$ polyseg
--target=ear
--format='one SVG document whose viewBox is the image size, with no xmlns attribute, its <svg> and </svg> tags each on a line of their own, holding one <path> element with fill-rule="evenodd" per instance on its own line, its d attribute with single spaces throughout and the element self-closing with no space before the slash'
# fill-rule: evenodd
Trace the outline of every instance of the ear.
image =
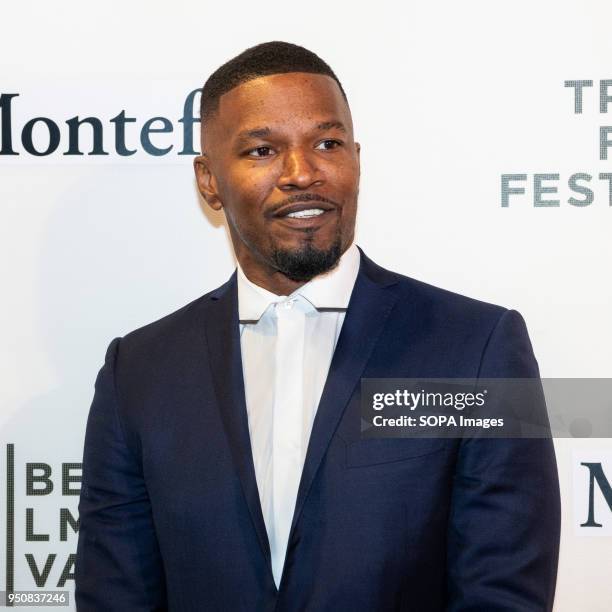
<svg viewBox="0 0 612 612">
<path fill-rule="evenodd" d="M 199 192 L 210 207 L 215 210 L 220 210 L 223 206 L 218 194 L 217 187 L 217 183 L 211 168 L 210 160 L 206 154 L 194 157 L 194 169 Z"/>
<path fill-rule="evenodd" d="M 361 147 L 360 143 L 356 142 L 355 143 L 355 147 L 357 155 L 358 166 L 359 170 L 359 176 L 360 174 L 360 153 Z"/>
</svg>

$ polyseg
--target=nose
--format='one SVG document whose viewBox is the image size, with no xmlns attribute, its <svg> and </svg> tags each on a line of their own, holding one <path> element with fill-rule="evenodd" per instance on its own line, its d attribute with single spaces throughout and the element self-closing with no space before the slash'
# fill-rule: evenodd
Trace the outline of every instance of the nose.
<svg viewBox="0 0 612 612">
<path fill-rule="evenodd" d="M 306 189 L 312 186 L 323 182 L 322 174 L 314 158 L 314 153 L 310 154 L 300 148 L 294 148 L 287 151 L 284 155 L 282 173 L 278 180 L 278 186 L 281 190 Z"/>
</svg>

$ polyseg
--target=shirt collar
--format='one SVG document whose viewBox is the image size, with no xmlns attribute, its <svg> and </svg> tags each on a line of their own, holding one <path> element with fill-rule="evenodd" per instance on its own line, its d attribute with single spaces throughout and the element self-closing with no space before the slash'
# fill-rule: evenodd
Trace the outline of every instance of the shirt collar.
<svg viewBox="0 0 612 612">
<path fill-rule="evenodd" d="M 359 269 L 360 261 L 360 253 L 354 242 L 341 257 L 336 267 L 330 271 L 317 276 L 296 290 L 289 296 L 279 296 L 251 282 L 244 273 L 239 264 L 237 264 L 238 301 L 239 317 L 241 322 L 257 322 L 271 303 L 282 301 L 290 297 L 301 295 L 305 298 L 317 309 L 347 309 Z"/>
</svg>

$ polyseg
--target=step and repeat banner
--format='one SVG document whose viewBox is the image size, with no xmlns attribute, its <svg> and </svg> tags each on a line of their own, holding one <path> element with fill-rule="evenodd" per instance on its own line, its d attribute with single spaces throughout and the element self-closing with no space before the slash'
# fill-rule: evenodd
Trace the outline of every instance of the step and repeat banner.
<svg viewBox="0 0 612 612">
<path fill-rule="evenodd" d="M 286 40 L 312 49 L 331 65 L 348 93 L 356 139 L 362 146 L 357 243 L 380 265 L 447 289 L 520 311 L 525 318 L 543 378 L 610 379 L 612 375 L 612 40 L 609 34 L 612 4 L 604 2 L 435 2 L 358 4 L 315 2 L 294 9 L 276 0 L 263 5 L 244 2 L 111 3 L 3 4 L 0 46 L 0 252 L 2 261 L 0 431 L 0 569 L 0 591 L 67 591 L 72 610 L 83 436 L 95 379 L 109 341 L 175 310 L 224 282 L 236 267 L 223 215 L 210 210 L 198 197 L 191 160 L 199 151 L 199 89 L 213 69 L 249 46 L 269 40 Z M 555 439 L 563 506 L 561 546 L 555 612 L 604 611 L 612 607 L 612 441 L 593 430 L 584 438 Z"/>
</svg>

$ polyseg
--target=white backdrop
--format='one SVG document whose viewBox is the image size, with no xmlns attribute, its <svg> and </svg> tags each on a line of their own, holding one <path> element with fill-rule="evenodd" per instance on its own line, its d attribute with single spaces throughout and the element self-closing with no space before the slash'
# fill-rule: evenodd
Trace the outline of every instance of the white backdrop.
<svg viewBox="0 0 612 612">
<path fill-rule="evenodd" d="M 612 4 L 606 1 L 422 2 L 333 3 L 316 0 L 298 6 L 271 0 L 263 4 L 243 1 L 223 4 L 209 2 L 3 3 L 0 45 L 0 94 L 20 94 L 2 103 L 3 153 L 7 153 L 8 102 L 14 155 L 0 154 L 0 260 L 2 264 L 0 430 L 0 520 L 4 534 L 11 514 L 14 527 L 13 557 L 0 545 L 0 590 L 5 588 L 8 562 L 16 589 L 36 589 L 35 573 L 48 589 L 57 589 L 65 572 L 65 589 L 73 589 L 70 572 L 77 536 L 69 526 L 61 533 L 61 508 L 76 518 L 78 496 L 62 490 L 62 464 L 81 462 L 84 429 L 95 378 L 110 339 L 158 318 L 224 282 L 235 266 L 223 218 L 208 211 L 198 198 L 189 155 L 182 155 L 184 99 L 220 64 L 249 46 L 269 40 L 287 40 L 313 49 L 333 67 L 348 94 L 361 153 L 362 172 L 357 241 L 370 257 L 384 266 L 439 286 L 518 310 L 525 316 L 543 377 L 612 377 L 611 203 L 608 183 L 597 175 L 612 172 L 612 161 L 600 159 L 600 127 L 612 125 L 612 110 L 600 112 L 600 81 L 612 79 Z M 580 462 L 598 460 L 612 483 L 612 440 L 556 440 L 564 516 L 555 612 L 608 611 L 612 604 L 612 511 L 596 486 L 595 515 L 602 528 L 579 527 L 587 519 L 589 474 Z M 69 117 L 99 117 L 108 156 L 67 156 Z M 29 119 L 47 117 L 59 127 L 60 145 L 51 156 L 33 156 L 21 140 Z M 49 464 L 54 491 L 28 495 L 26 476 L 29 463 Z M 593 202 L 586 206 L 570 205 L 569 177 L 577 172 L 592 175 Z M 153 156 L 145 152 L 139 136 L 147 119 L 165 117 L 173 130 L 149 134 L 153 147 L 174 147 L 165 155 Z M 130 157 L 116 155 L 113 118 L 123 111 L 136 120 L 126 124 L 126 145 L 138 151 Z M 510 194 L 508 207 L 502 207 L 501 175 L 525 173 L 524 194 Z M 558 174 L 560 179 L 541 182 L 558 193 L 545 192 L 541 199 L 559 199 L 559 206 L 534 206 L 535 174 Z M 563 86 L 566 80 L 592 80 L 593 86 L 584 88 L 582 114 L 574 113 L 574 89 Z M 30 132 L 39 152 L 46 149 L 50 132 L 40 120 Z M 7 463 L 12 448 L 14 499 L 11 507 Z M 39 478 L 32 487 L 47 492 L 50 485 Z M 83 136 L 81 150 L 89 151 L 92 143 Z M 28 508 L 33 521 L 26 536 Z"/>
</svg>

